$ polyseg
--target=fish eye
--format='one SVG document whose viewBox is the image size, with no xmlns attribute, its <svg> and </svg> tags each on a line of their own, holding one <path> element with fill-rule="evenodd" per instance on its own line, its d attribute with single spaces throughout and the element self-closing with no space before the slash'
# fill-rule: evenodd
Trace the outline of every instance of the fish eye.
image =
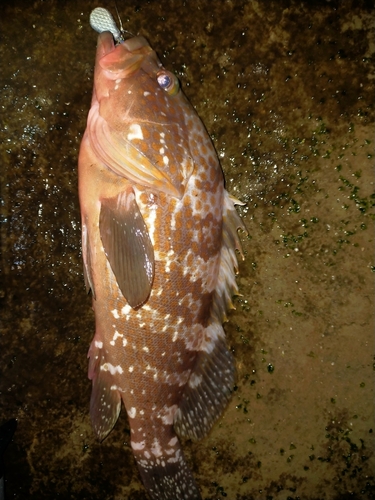
<svg viewBox="0 0 375 500">
<path fill-rule="evenodd" d="M 163 70 L 157 74 L 157 81 L 160 87 L 164 90 L 170 95 L 176 95 L 179 89 L 179 83 L 177 77 L 169 71 Z"/>
</svg>

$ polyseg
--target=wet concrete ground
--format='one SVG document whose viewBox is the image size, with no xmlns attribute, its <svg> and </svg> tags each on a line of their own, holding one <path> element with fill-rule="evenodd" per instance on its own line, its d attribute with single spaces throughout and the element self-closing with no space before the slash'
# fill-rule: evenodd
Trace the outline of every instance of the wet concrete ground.
<svg viewBox="0 0 375 500">
<path fill-rule="evenodd" d="M 228 341 L 237 359 L 238 381 L 227 412 L 203 442 L 185 444 L 186 453 L 205 499 L 270 500 L 370 499 L 375 497 L 374 420 L 374 56 L 375 51 L 373 2 L 225 1 L 221 2 L 131 1 L 118 3 L 125 29 L 146 36 L 167 67 L 178 74 L 184 90 L 207 126 L 221 159 L 229 191 L 248 204 L 240 211 L 250 232 L 244 240 L 246 258 L 239 277 L 241 295 L 226 327 Z M 129 431 L 124 411 L 112 434 L 101 444 L 97 444 L 90 426 L 88 406 L 90 392 L 86 354 L 95 328 L 89 298 L 85 293 L 81 265 L 79 211 L 77 193 L 77 154 L 90 103 L 96 38 L 88 23 L 90 10 L 100 4 L 92 1 L 2 1 L 0 26 L 1 184 L 1 244 L 0 423 L 12 417 L 19 419 L 16 435 L 6 454 L 6 490 L 8 499 L 146 499 L 129 446 Z M 101 5 L 115 11 L 112 3 Z"/>
</svg>

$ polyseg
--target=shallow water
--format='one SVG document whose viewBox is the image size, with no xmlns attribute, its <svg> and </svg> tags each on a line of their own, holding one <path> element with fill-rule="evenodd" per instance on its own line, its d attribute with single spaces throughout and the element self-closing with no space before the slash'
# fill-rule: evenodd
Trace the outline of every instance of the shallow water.
<svg viewBox="0 0 375 500">
<path fill-rule="evenodd" d="M 250 234 L 243 238 L 247 259 L 241 264 L 239 280 L 241 294 L 225 328 L 237 361 L 238 381 L 229 407 L 209 436 L 200 443 L 185 443 L 185 451 L 205 499 L 370 499 L 375 495 L 374 422 L 374 132 L 374 30 L 372 2 L 259 2 L 157 1 L 128 1 L 118 5 L 125 29 L 146 36 L 166 66 L 178 74 L 184 90 L 202 118 L 216 145 L 230 192 L 248 204 L 240 210 Z M 1 160 L 1 314 L 0 423 L 12 417 L 19 419 L 16 435 L 6 454 L 6 498 L 71 499 L 146 499 L 131 452 L 125 411 L 108 439 L 98 445 L 91 429 L 88 410 L 90 383 L 87 378 L 87 351 L 94 329 L 91 300 L 85 293 L 81 266 L 79 210 L 77 192 L 77 154 L 90 105 L 96 38 L 88 23 L 90 10 L 100 4 L 92 1 L 3 2 L 0 24 Z"/>
</svg>

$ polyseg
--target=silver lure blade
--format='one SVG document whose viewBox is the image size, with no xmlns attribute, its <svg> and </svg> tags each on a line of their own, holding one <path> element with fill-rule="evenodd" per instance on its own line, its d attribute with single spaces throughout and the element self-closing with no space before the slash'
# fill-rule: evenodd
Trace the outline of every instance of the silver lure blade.
<svg viewBox="0 0 375 500">
<path fill-rule="evenodd" d="M 104 8 L 98 7 L 93 10 L 90 15 L 90 24 L 93 29 L 99 33 L 106 31 L 110 31 L 117 43 L 122 43 L 123 39 L 122 35 L 115 22 L 111 14 L 108 10 Z"/>
</svg>

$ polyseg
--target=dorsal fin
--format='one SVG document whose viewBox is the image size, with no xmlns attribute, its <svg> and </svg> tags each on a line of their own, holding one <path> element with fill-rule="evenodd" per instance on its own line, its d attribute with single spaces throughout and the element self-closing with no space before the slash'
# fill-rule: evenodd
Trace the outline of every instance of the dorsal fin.
<svg viewBox="0 0 375 500">
<path fill-rule="evenodd" d="M 238 269 L 236 250 L 243 256 L 241 244 L 236 229 L 246 230 L 233 205 L 241 203 L 225 191 L 224 195 L 223 218 L 223 241 L 220 256 L 220 268 L 211 311 L 211 318 L 204 334 L 205 342 L 198 353 L 195 366 L 185 389 L 175 416 L 174 428 L 178 434 L 193 439 L 200 439 L 206 435 L 219 417 L 229 401 L 235 378 L 235 371 L 233 354 L 227 348 L 222 323 L 226 318 L 227 309 L 233 306 L 231 297 L 239 291 L 235 279 L 235 274 Z"/>
</svg>

